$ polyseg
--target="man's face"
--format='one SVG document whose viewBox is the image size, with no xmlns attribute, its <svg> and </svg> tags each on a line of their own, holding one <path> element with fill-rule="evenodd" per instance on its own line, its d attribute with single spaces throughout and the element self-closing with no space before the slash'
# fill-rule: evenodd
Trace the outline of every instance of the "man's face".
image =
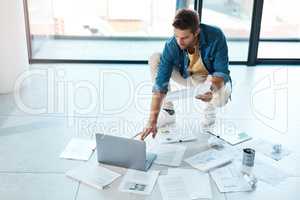
<svg viewBox="0 0 300 200">
<path fill-rule="evenodd" d="M 175 28 L 174 29 L 174 33 L 176 40 L 178 44 L 181 49 L 186 49 L 194 46 L 195 45 L 195 41 L 199 32 L 197 31 L 196 33 L 192 33 L 191 30 L 187 29 L 188 30 L 183 30 Z"/>
</svg>

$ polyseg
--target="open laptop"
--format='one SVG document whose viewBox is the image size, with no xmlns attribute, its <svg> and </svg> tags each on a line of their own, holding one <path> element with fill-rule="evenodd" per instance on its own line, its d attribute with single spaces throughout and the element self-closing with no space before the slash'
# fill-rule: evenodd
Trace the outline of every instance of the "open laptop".
<svg viewBox="0 0 300 200">
<path fill-rule="evenodd" d="M 148 153 L 146 155 L 146 143 L 143 141 L 131 139 L 124 138 L 115 136 L 100 134 L 96 134 L 96 138 L 97 152 L 98 162 L 111 165 L 114 165 L 127 168 L 139 170 L 146 171 L 150 168 L 153 162 L 157 158 L 156 154 Z"/>
</svg>

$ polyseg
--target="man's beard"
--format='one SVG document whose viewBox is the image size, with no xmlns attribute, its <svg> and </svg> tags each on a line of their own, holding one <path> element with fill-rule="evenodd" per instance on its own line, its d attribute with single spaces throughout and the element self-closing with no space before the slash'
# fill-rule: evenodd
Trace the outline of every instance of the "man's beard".
<svg viewBox="0 0 300 200">
<path fill-rule="evenodd" d="M 179 44 L 177 45 L 181 48 L 179 49 L 186 50 L 187 50 L 191 48 L 194 48 L 195 46 L 198 42 L 198 37 L 199 36 L 195 37 L 193 41 L 189 42 L 191 43 L 185 46 L 187 47 L 181 47 Z"/>
<path fill-rule="evenodd" d="M 185 47 L 181 47 L 179 44 L 179 46 L 182 50 L 186 50 L 192 47 L 193 47 L 193 42 L 192 44 Z"/>
</svg>

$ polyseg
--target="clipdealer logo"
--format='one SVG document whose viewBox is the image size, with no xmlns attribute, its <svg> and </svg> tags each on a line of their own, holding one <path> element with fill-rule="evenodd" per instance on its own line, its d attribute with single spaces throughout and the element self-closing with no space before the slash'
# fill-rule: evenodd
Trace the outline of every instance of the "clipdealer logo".
<svg viewBox="0 0 300 200">
<path fill-rule="evenodd" d="M 279 133 L 283 134 L 287 133 L 288 129 L 288 68 L 281 68 L 275 70 L 270 74 L 258 81 L 252 90 L 251 95 L 251 105 L 252 111 L 256 119 L 265 125 Z"/>
</svg>

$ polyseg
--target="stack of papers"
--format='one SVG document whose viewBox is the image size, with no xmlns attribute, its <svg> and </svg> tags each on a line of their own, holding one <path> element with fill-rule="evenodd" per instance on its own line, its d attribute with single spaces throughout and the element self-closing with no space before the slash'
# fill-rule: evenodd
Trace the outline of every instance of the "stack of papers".
<svg viewBox="0 0 300 200">
<path fill-rule="evenodd" d="M 160 190 L 161 195 L 163 200 L 191 200 L 188 191 L 186 187 L 183 179 L 181 176 L 173 175 L 165 175 L 159 177 L 158 182 Z"/>
<path fill-rule="evenodd" d="M 66 172 L 66 176 L 70 178 L 78 181 L 88 185 L 97 189 L 102 189 L 110 184 L 116 179 L 122 175 L 100 166 L 96 163 L 94 164 L 86 163 L 73 170 L 70 170 Z"/>
<path fill-rule="evenodd" d="M 193 156 L 186 159 L 184 160 L 193 167 L 200 170 L 205 172 L 217 167 L 224 165 L 231 162 L 232 161 L 232 157 L 227 154 L 226 152 L 222 151 L 218 151 L 213 149 L 209 149 L 209 150 L 199 153 Z"/>
<path fill-rule="evenodd" d="M 209 179 L 209 175 L 207 173 L 203 173 L 199 171 L 192 169 L 180 169 L 176 168 L 178 169 L 169 169 L 168 171 L 168 175 L 172 175 L 181 177 L 184 183 L 186 190 L 188 194 L 191 199 L 197 199 L 201 198 L 202 199 L 211 199 L 212 197 L 211 187 Z"/>
<path fill-rule="evenodd" d="M 151 194 L 157 179 L 159 175 L 159 171 L 150 171 L 146 172 L 129 169 L 128 170 L 121 183 L 118 189 L 122 192 L 136 193 L 137 194 L 149 195 Z"/>
<path fill-rule="evenodd" d="M 191 141 L 197 140 L 197 138 L 192 132 L 188 131 L 183 132 L 178 129 L 180 128 L 172 127 L 168 127 L 166 128 L 162 128 L 158 130 L 157 138 L 160 144 L 175 143 Z"/>
<path fill-rule="evenodd" d="M 68 144 L 64 150 L 60 155 L 61 158 L 78 160 L 82 160 L 86 161 L 89 160 L 89 159 L 96 147 L 96 145 L 95 140 L 91 140 L 78 138 L 73 138 Z"/>
<path fill-rule="evenodd" d="M 250 191 L 252 190 L 251 186 L 243 176 L 243 175 L 236 165 L 233 162 L 232 164 L 210 171 L 210 174 L 212 178 L 215 182 L 220 192 L 224 193 L 227 192 L 239 192 Z"/>
<path fill-rule="evenodd" d="M 181 163 L 186 149 L 186 147 L 181 145 L 175 145 L 165 144 L 163 145 L 159 145 L 155 147 L 152 151 L 153 151 L 153 153 L 157 154 L 157 158 L 155 159 L 154 163 L 162 165 L 172 166 L 176 167 L 180 166 Z"/>
</svg>

